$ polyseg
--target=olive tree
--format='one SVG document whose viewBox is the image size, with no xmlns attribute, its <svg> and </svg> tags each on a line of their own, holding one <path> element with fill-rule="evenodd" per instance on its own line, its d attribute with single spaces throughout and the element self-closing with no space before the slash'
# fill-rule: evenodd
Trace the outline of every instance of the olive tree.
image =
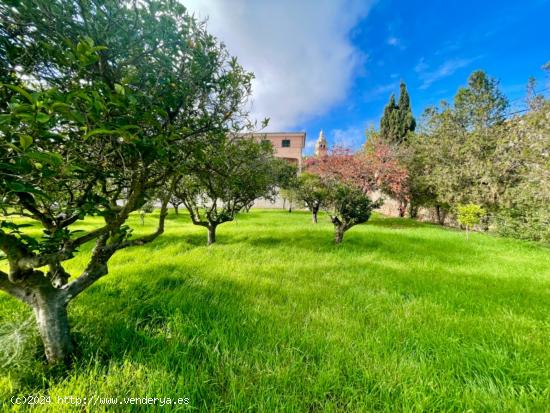
<svg viewBox="0 0 550 413">
<path fill-rule="evenodd" d="M 67 304 L 108 272 L 108 261 L 118 250 L 150 243 L 163 232 L 169 196 L 163 197 L 156 231 L 136 238 L 126 222 L 131 212 L 139 210 L 171 178 L 180 145 L 195 145 L 208 131 L 224 132 L 241 120 L 243 103 L 250 92 L 250 77 L 213 37 L 179 3 L 150 0 L 123 3 L 113 0 L 95 2 L 64 0 L 22 0 L 0 4 L 0 63 L 4 83 L 0 89 L 0 198 L 2 213 L 0 220 L 0 250 L 7 261 L 8 271 L 0 271 L 0 289 L 30 306 L 34 312 L 49 363 L 68 362 L 74 347 L 70 334 Z M 88 245 L 93 249 L 81 273 L 69 274 L 63 264 Z M 95 228 L 84 231 L 77 231 L 79 221 L 91 216 L 100 217 Z M 43 234 L 36 238 L 36 228 L 40 228 Z"/>
</svg>

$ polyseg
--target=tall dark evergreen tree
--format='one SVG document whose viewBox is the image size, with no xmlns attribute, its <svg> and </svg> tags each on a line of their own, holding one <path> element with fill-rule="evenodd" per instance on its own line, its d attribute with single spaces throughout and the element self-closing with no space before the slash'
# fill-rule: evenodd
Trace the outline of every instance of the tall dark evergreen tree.
<svg viewBox="0 0 550 413">
<path fill-rule="evenodd" d="M 399 98 L 398 105 L 399 110 L 404 111 L 410 111 L 410 98 L 404 82 L 400 82 L 400 94 Z"/>
<path fill-rule="evenodd" d="M 393 94 L 392 95 L 389 102 L 386 106 L 380 124 L 380 132 L 383 139 L 389 143 L 394 144 L 400 144 L 405 140 L 409 131 L 414 131 L 416 126 L 416 122 L 412 114 L 409 95 L 407 91 L 405 83 L 401 81 L 400 88 L 400 95 L 397 105 L 395 102 L 395 98 Z"/>
<path fill-rule="evenodd" d="M 393 141 L 395 133 L 394 128 L 394 123 L 393 121 L 394 115 L 397 110 L 397 106 L 395 100 L 395 96 L 392 94 L 388 103 L 385 107 L 383 115 L 380 122 L 380 133 L 383 138 L 389 141 Z"/>
</svg>

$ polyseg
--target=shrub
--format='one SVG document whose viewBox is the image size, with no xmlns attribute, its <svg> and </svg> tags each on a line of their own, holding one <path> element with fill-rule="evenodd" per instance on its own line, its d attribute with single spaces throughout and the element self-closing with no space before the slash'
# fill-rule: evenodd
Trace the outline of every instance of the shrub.
<svg viewBox="0 0 550 413">
<path fill-rule="evenodd" d="M 373 210 L 381 206 L 381 200 L 374 202 L 360 189 L 352 185 L 338 181 L 334 181 L 329 184 L 328 204 L 331 209 L 330 217 L 335 229 L 335 243 L 339 244 L 343 241 L 344 232 L 356 225 L 367 222 L 371 215 Z"/>
<path fill-rule="evenodd" d="M 457 216 L 457 220 L 459 224 L 465 227 L 466 231 L 467 238 L 469 238 L 469 230 L 475 225 L 479 224 L 483 216 L 485 216 L 485 210 L 480 206 L 476 204 L 468 204 L 462 205 L 462 204 L 457 206 L 456 210 Z"/>
</svg>

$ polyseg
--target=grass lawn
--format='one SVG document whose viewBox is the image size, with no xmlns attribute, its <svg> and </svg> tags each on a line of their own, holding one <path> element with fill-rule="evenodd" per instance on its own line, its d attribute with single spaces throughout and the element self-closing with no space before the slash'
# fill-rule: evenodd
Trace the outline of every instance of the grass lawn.
<svg viewBox="0 0 550 413">
<path fill-rule="evenodd" d="M 464 233 L 403 219 L 377 217 L 346 232 L 343 244 L 334 246 L 332 226 L 324 215 L 315 226 L 306 212 L 254 211 L 218 228 L 218 244 L 206 248 L 206 230 L 191 225 L 187 216 L 169 216 L 166 234 L 150 245 L 118 252 L 112 259 L 109 274 L 77 298 L 68 308 L 74 335 L 79 347 L 79 360 L 68 374 L 48 370 L 43 364 L 30 310 L 2 293 L 0 297 L 0 351 L 5 353 L 0 363 L 0 409 L 11 409 L 10 396 L 17 394 L 92 397 L 188 397 L 189 406 L 158 407 L 158 411 L 305 412 L 328 411 L 400 411 L 513 412 L 550 411 L 550 249 L 545 246 L 474 233 L 467 242 Z M 143 406 L 126 406 L 113 408 L 95 406 L 88 411 L 151 411 Z M 87 409 L 58 405 L 38 406 L 35 411 L 83 411 Z M 154 219 L 147 216 L 145 228 L 140 226 L 137 214 L 131 221 L 137 232 L 154 229 Z M 86 249 L 67 266 L 74 271 L 83 268 Z"/>
</svg>

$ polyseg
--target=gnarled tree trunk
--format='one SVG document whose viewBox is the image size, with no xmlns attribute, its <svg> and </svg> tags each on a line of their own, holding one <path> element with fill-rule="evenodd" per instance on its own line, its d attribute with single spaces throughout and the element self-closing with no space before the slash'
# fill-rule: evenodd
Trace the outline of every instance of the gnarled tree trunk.
<svg viewBox="0 0 550 413">
<path fill-rule="evenodd" d="M 28 305 L 33 309 L 39 333 L 43 343 L 45 355 L 49 364 L 55 364 L 68 363 L 74 349 L 73 343 L 71 338 L 67 312 L 67 305 L 71 297 L 79 292 L 70 292 L 65 288 L 66 274 L 58 262 L 50 264 L 50 269 L 58 270 L 57 272 L 50 271 L 46 276 L 42 271 L 32 270 L 21 270 L 16 261 L 12 260 L 13 267 L 9 275 L 0 271 L 0 290 L 4 291 Z M 28 257 L 25 262 L 30 262 L 34 257 Z M 63 273 L 58 275 L 59 270 Z M 60 283 L 59 287 L 54 285 Z"/>
<path fill-rule="evenodd" d="M 54 288 L 36 290 L 32 299 L 32 306 L 35 316 L 39 332 L 43 342 L 47 360 L 51 364 L 68 363 L 69 359 L 74 349 L 69 326 L 67 308 L 67 301 L 65 295 Z"/>
<path fill-rule="evenodd" d="M 338 244 L 342 242 L 344 234 L 345 231 L 343 226 L 341 225 L 335 225 L 335 243 Z"/>
<path fill-rule="evenodd" d="M 338 244 L 342 242 L 345 230 L 347 229 L 345 223 L 340 220 L 337 216 L 331 216 L 331 220 L 334 226 L 335 232 L 335 243 Z"/>
</svg>

